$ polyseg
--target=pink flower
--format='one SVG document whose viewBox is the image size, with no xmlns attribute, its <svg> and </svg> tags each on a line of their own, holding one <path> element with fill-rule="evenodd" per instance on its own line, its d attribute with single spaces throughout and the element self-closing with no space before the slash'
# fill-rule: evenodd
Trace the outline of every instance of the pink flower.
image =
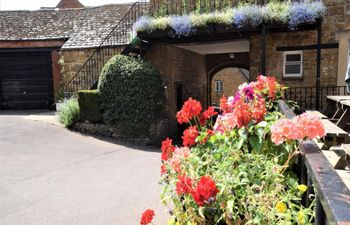
<svg viewBox="0 0 350 225">
<path fill-rule="evenodd" d="M 318 137 L 323 137 L 325 134 L 325 130 L 321 122 L 319 117 L 315 114 L 309 113 L 304 113 L 304 114 L 297 116 L 292 119 L 283 119 L 276 122 L 271 128 L 271 139 L 276 145 L 283 143 L 286 139 L 293 140 L 301 140 L 307 138 L 312 139 Z"/>
<path fill-rule="evenodd" d="M 214 131 L 221 132 L 219 133 L 224 133 L 230 131 L 236 127 L 237 125 L 237 118 L 234 113 L 227 113 L 223 115 L 219 115 L 214 126 Z"/>
<path fill-rule="evenodd" d="M 183 159 L 188 157 L 190 152 L 190 149 L 187 147 L 183 147 L 181 148 L 176 148 L 174 152 L 173 157 L 169 160 L 169 164 L 170 166 L 175 172 L 180 173 L 181 171 L 181 164 L 180 164 Z"/>
</svg>

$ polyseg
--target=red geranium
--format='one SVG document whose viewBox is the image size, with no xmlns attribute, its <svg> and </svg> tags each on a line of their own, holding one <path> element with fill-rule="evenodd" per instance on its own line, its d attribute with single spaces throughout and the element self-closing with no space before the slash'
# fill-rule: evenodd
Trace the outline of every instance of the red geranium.
<svg viewBox="0 0 350 225">
<path fill-rule="evenodd" d="M 167 171 L 167 169 L 165 165 L 163 164 L 162 163 L 160 170 L 161 175 L 164 175 Z"/>
<path fill-rule="evenodd" d="M 255 101 L 252 110 L 252 116 L 256 122 L 257 123 L 261 122 L 263 120 L 266 113 L 266 111 L 265 100 L 263 98 L 259 98 L 259 99 Z"/>
<path fill-rule="evenodd" d="M 218 114 L 219 113 L 215 112 L 215 108 L 211 106 L 212 107 L 210 107 L 201 114 L 200 120 L 200 124 L 203 125 L 204 125 L 209 118 L 213 116 Z"/>
<path fill-rule="evenodd" d="M 172 140 L 168 138 L 166 140 L 162 141 L 162 145 L 161 150 L 162 150 L 161 159 L 164 161 L 168 160 L 172 155 L 175 150 L 175 148 L 172 144 Z"/>
<path fill-rule="evenodd" d="M 254 89 L 260 92 L 264 92 L 270 99 L 274 99 L 277 93 L 279 87 L 278 86 L 278 82 L 277 82 L 275 77 L 259 75 L 257 78 L 257 82 L 254 83 Z M 266 92 L 267 90 L 267 94 Z"/>
<path fill-rule="evenodd" d="M 230 106 L 229 106 L 227 98 L 224 96 L 220 99 L 220 109 L 221 109 L 223 113 L 227 113 L 231 111 Z"/>
<path fill-rule="evenodd" d="M 190 147 L 196 144 L 196 142 L 195 141 L 198 135 L 198 131 L 196 126 L 192 126 L 190 127 L 183 132 L 184 136 L 182 137 L 183 141 L 183 145 L 187 147 Z"/>
<path fill-rule="evenodd" d="M 193 117 L 198 116 L 199 116 L 202 110 L 202 107 L 200 102 L 192 99 L 193 98 L 189 98 L 184 104 L 182 108 L 177 114 L 177 119 L 180 124 L 184 123 L 188 123 Z"/>
<path fill-rule="evenodd" d="M 208 140 L 214 133 L 214 131 L 209 129 L 208 131 L 207 129 L 207 132 L 202 141 L 201 144 L 205 144 Z"/>
<path fill-rule="evenodd" d="M 178 178 L 178 182 L 176 184 L 176 191 L 177 195 L 188 194 L 192 192 L 192 179 L 189 177 L 185 175 L 179 175 Z"/>
<path fill-rule="evenodd" d="M 244 126 L 247 126 L 251 120 L 250 106 L 242 99 L 241 99 L 237 101 L 234 106 L 234 115 L 236 116 L 237 120 L 237 127 L 240 128 Z"/>
<path fill-rule="evenodd" d="M 219 191 L 216 186 L 215 182 L 208 176 L 203 176 L 199 181 L 196 187 L 192 192 L 191 194 L 198 206 L 202 206 L 206 203 L 210 203 L 211 200 L 214 201 L 216 196 Z"/>
<path fill-rule="evenodd" d="M 142 215 L 140 223 L 142 225 L 146 225 L 152 222 L 153 218 L 155 215 L 154 211 L 150 209 L 147 209 Z"/>
</svg>

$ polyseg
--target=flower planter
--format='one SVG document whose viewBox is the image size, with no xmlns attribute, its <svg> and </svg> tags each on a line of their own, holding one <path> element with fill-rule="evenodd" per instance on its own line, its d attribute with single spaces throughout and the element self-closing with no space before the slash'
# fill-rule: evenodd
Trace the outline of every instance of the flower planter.
<svg viewBox="0 0 350 225">
<path fill-rule="evenodd" d="M 165 38 L 171 35 L 172 33 L 172 29 L 170 28 L 168 28 L 164 30 L 157 30 L 159 29 L 149 32 L 138 32 L 137 35 L 139 37 L 142 39 L 148 40 L 149 39 L 160 39 Z"/>
<path fill-rule="evenodd" d="M 216 24 L 214 26 L 214 32 L 217 33 L 226 33 L 235 31 L 234 27 L 232 25 Z"/>
<path fill-rule="evenodd" d="M 200 27 L 196 27 L 196 34 L 199 35 L 203 35 L 212 34 L 214 31 L 214 26 L 216 25 L 212 24 L 208 24 L 207 26 Z"/>
</svg>

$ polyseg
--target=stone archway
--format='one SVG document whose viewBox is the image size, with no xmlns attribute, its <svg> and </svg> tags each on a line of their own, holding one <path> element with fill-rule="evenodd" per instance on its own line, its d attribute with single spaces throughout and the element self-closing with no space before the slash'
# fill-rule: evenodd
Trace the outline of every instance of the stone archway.
<svg viewBox="0 0 350 225">
<path fill-rule="evenodd" d="M 217 106 L 219 105 L 221 96 L 223 95 L 228 96 L 232 96 L 237 89 L 242 83 L 249 82 L 249 72 L 248 70 L 236 67 L 228 67 L 220 70 L 211 76 L 210 83 L 210 94 L 209 92 L 210 100 L 210 105 Z"/>
</svg>

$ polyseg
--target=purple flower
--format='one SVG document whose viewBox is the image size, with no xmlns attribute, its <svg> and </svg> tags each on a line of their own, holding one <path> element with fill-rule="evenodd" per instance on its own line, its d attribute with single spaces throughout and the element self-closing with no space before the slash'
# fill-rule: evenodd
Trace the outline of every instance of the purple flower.
<svg viewBox="0 0 350 225">
<path fill-rule="evenodd" d="M 326 10 L 326 9 L 323 3 L 319 1 L 315 2 L 304 2 L 298 3 L 296 2 L 292 4 L 288 13 L 289 15 L 289 26 L 291 29 L 295 29 L 299 24 L 306 23 L 312 23 L 316 22 L 317 19 L 323 16 Z"/>
<path fill-rule="evenodd" d="M 263 19 L 262 13 L 261 11 L 261 7 L 260 7 L 256 5 L 247 5 L 240 7 L 234 11 L 232 20 L 234 25 L 236 25 L 237 28 L 241 28 L 245 26 L 245 25 L 249 25 L 253 27 L 253 28 L 258 26 L 262 23 Z"/>
<path fill-rule="evenodd" d="M 242 91 L 245 95 L 247 99 L 248 100 L 250 100 L 254 99 L 254 92 L 253 88 L 249 85 L 249 86 L 244 87 Z"/>
<path fill-rule="evenodd" d="M 133 28 L 136 32 L 145 31 L 150 31 L 152 27 L 152 19 L 150 17 L 146 16 L 143 16 L 139 18 L 135 23 L 133 27 Z"/>
<path fill-rule="evenodd" d="M 170 22 L 172 28 L 177 36 L 188 36 L 192 33 L 196 32 L 196 29 L 192 27 L 192 25 L 190 21 L 190 17 L 186 15 L 182 15 L 184 16 L 175 16 L 171 17 Z"/>
<path fill-rule="evenodd" d="M 240 100 L 241 96 L 241 94 L 239 90 L 238 90 L 235 95 L 232 101 L 230 102 L 229 100 L 229 104 L 232 105 L 233 105 Z"/>
</svg>

